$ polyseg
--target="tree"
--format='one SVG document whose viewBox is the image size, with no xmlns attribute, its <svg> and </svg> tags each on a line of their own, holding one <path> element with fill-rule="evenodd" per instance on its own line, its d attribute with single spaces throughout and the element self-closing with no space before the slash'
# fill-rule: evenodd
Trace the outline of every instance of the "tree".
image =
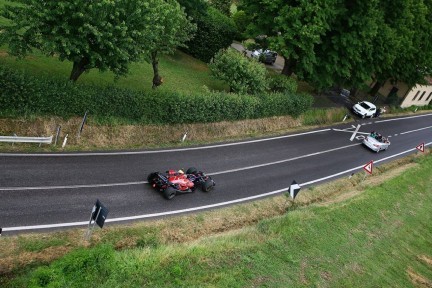
<svg viewBox="0 0 432 288">
<path fill-rule="evenodd" d="M 185 8 L 185 11 L 187 15 L 195 19 L 199 17 L 207 14 L 208 4 L 205 0 L 177 0 L 177 1 L 181 6 Z"/>
<path fill-rule="evenodd" d="M 147 24 L 150 25 L 144 30 L 151 31 L 152 36 L 150 41 L 143 37 L 144 42 L 140 44 L 148 51 L 145 55 L 145 59 L 152 64 L 154 74 L 153 81 L 153 89 L 162 84 L 162 79 L 159 73 L 159 54 L 170 54 L 174 52 L 177 47 L 187 47 L 184 43 L 192 38 L 194 33 L 196 30 L 196 25 L 191 23 L 187 17 L 182 7 L 174 0 L 168 0 L 164 1 L 157 1 L 157 5 L 149 6 L 150 13 L 157 16 L 154 20 Z"/>
<path fill-rule="evenodd" d="M 229 16 L 231 15 L 230 10 L 232 2 L 232 0 L 211 0 L 210 2 L 213 7 L 214 7 L 226 15 Z"/>
<path fill-rule="evenodd" d="M 430 24 L 432 20 L 432 1 L 428 0 L 396 0 L 394 1 L 386 0 L 381 1 L 382 8 L 385 13 L 384 18 L 384 24 L 394 37 L 389 42 L 383 43 L 382 49 L 394 51 L 394 58 L 391 65 L 376 65 L 376 69 L 374 73 L 375 84 L 369 93 L 374 96 L 385 81 L 390 80 L 394 83 L 401 81 L 406 83 L 411 86 L 424 81 L 424 77 L 432 73 L 432 44 L 430 40 L 432 37 L 432 28 Z M 392 9 L 396 6 L 399 9 Z"/>
<path fill-rule="evenodd" d="M 10 24 L 0 28 L 4 30 L 3 38 L 9 45 L 9 53 L 15 56 L 24 57 L 35 48 L 40 50 L 49 56 L 57 56 L 62 61 L 71 61 L 73 65 L 69 80 L 76 81 L 83 72 L 96 68 L 102 71 L 110 70 L 118 76 L 127 74 L 129 63 L 140 60 L 143 56 L 149 54 L 148 43 L 159 43 L 157 39 L 163 38 L 167 39 L 169 33 L 177 33 L 177 30 L 163 30 L 159 15 L 162 11 L 156 7 L 168 7 L 169 3 L 174 7 L 172 0 L 168 2 L 161 0 L 118 0 L 104 1 L 70 0 L 47 1 L 33 0 L 19 0 L 20 6 L 5 6 L 2 15 L 10 20 Z M 172 36 L 166 46 L 177 44 Z M 169 51 L 165 46 L 161 51 Z M 163 19 L 169 20 L 165 13 Z M 178 19 L 177 15 L 172 15 L 173 18 Z M 169 13 L 178 10 L 170 9 Z"/>
<path fill-rule="evenodd" d="M 264 92 L 267 88 L 267 72 L 266 68 L 255 60 L 245 57 L 239 52 L 233 49 L 228 49 L 224 50 L 221 50 L 215 55 L 213 60 L 209 65 L 211 72 L 215 78 L 225 81 L 229 84 L 231 92 L 243 94 L 255 94 Z"/>
<path fill-rule="evenodd" d="M 337 12 L 337 6 L 338 0 L 243 0 L 243 5 L 239 8 L 245 11 L 252 19 L 248 29 L 250 34 L 258 35 L 263 34 L 267 35 L 267 39 L 272 50 L 278 51 L 285 61 L 282 74 L 289 76 L 295 72 L 301 79 L 304 73 L 312 73 L 313 65 L 316 61 L 314 50 L 316 44 L 321 43 L 322 39 L 326 32 L 330 30 L 334 17 Z"/>
<path fill-rule="evenodd" d="M 385 31 L 386 27 L 382 25 L 383 14 L 380 9 L 380 4 L 379 0 L 364 0 L 360 1 L 345 1 L 336 6 L 331 27 L 321 39 L 321 42 L 315 45 L 314 52 L 316 60 L 311 71 L 304 76 L 305 80 L 314 85 L 317 89 L 321 90 L 335 85 L 349 87 L 358 87 L 370 79 L 372 74 L 375 70 L 378 63 L 383 64 L 390 64 L 394 56 L 392 49 L 387 49 L 383 50 L 381 45 L 377 46 L 378 42 L 384 39 L 377 39 L 380 35 L 380 30 Z M 385 38 L 387 42 L 392 39 Z"/>
<path fill-rule="evenodd" d="M 185 51 L 194 57 L 209 63 L 212 58 L 220 49 L 224 49 L 230 46 L 235 38 L 239 34 L 236 25 L 232 19 L 225 15 L 214 7 L 208 7 L 206 14 L 194 16 L 193 22 L 197 24 L 197 31 L 194 38 L 186 43 L 188 47 Z"/>
</svg>

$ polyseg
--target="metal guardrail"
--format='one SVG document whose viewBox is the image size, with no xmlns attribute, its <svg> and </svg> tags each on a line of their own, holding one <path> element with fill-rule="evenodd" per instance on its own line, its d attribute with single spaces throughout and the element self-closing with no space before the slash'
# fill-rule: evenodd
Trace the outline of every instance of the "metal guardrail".
<svg viewBox="0 0 432 288">
<path fill-rule="evenodd" d="M 51 144 L 53 136 L 47 137 L 31 137 L 11 136 L 0 136 L 0 142 L 19 143 L 34 143 L 47 144 Z"/>
</svg>

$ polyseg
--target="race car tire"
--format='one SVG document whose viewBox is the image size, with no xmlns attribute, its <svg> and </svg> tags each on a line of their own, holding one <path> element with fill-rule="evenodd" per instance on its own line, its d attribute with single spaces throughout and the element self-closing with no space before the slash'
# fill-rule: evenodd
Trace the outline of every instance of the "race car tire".
<svg viewBox="0 0 432 288">
<path fill-rule="evenodd" d="M 163 192 L 164 197 L 169 200 L 170 200 L 175 197 L 176 193 L 176 190 L 172 187 L 167 187 Z"/>
<path fill-rule="evenodd" d="M 199 171 L 194 167 L 191 167 L 187 169 L 186 174 L 195 174 Z"/>
<path fill-rule="evenodd" d="M 214 186 L 213 183 L 214 182 L 210 179 L 207 179 L 202 185 L 202 189 L 204 192 L 208 192 L 212 190 Z"/>
<path fill-rule="evenodd" d="M 153 184 L 155 183 L 153 182 L 154 178 L 157 176 L 157 172 L 153 172 L 155 173 L 150 173 L 147 178 L 148 183 L 152 185 Z"/>
</svg>

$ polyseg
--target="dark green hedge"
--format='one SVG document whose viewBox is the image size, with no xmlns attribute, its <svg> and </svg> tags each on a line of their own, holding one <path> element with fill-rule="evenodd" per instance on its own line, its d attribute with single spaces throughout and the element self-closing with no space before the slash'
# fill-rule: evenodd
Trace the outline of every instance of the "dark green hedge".
<svg viewBox="0 0 432 288">
<path fill-rule="evenodd" d="M 236 39 L 239 33 L 233 20 L 216 9 L 212 7 L 209 7 L 206 15 L 200 15 L 192 21 L 197 24 L 197 31 L 193 39 L 185 44 L 189 47 L 184 49 L 187 53 L 205 62 L 209 62 L 214 55 L 221 49 L 225 49 L 231 45 L 234 39 Z"/>
<path fill-rule="evenodd" d="M 115 118 L 137 123 L 156 124 L 179 123 L 214 122 L 229 120 L 234 120 L 258 118 L 281 115 L 298 116 L 309 108 L 313 102 L 312 97 L 308 95 L 266 94 L 256 96 L 209 92 L 193 95 L 182 94 L 174 91 L 161 93 L 156 91 L 148 92 L 123 89 L 112 87 L 104 87 L 74 84 L 51 78 L 36 77 L 2 67 L 0 67 L 0 116 L 19 115 L 51 115 L 67 117 L 74 116 L 82 116 L 85 111 L 89 111 L 89 114 L 101 118 Z"/>
</svg>

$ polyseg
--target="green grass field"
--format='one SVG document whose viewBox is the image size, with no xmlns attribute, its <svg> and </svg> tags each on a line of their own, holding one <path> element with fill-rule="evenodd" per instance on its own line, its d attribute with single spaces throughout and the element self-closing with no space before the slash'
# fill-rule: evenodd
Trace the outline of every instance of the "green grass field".
<svg viewBox="0 0 432 288">
<path fill-rule="evenodd" d="M 173 55 L 161 57 L 159 68 L 161 74 L 164 79 L 164 84 L 157 89 L 163 89 L 187 92 L 194 91 L 198 92 L 206 89 L 217 90 L 228 90 L 228 86 L 222 82 L 211 77 L 207 64 L 194 58 L 180 51 L 178 51 Z M 62 62 L 53 57 L 46 57 L 37 51 L 27 57 L 26 59 L 20 60 L 8 56 L 6 52 L 6 46 L 0 49 L 0 65 L 6 65 L 15 69 L 22 70 L 35 75 L 45 75 L 67 80 L 71 71 L 72 65 L 70 62 Z M 101 73 L 97 69 L 93 69 L 88 72 L 83 74 L 78 80 L 79 83 L 86 83 L 103 86 L 115 83 L 116 86 L 140 90 L 151 90 L 153 74 L 151 65 L 145 62 L 140 63 L 134 63 L 130 65 L 130 71 L 128 75 L 117 80 L 114 79 L 114 74 L 110 72 Z"/>
<path fill-rule="evenodd" d="M 143 229 L 134 248 L 121 249 L 110 241 L 121 243 L 121 237 L 127 238 L 132 235 L 124 232 L 120 235 L 113 232 L 104 236 L 108 240 L 91 248 L 80 248 L 46 266 L 24 272 L 11 283 L 6 283 L 11 287 L 417 287 L 430 287 L 432 280 L 432 197 L 432 182 L 430 176 L 432 165 L 432 154 L 428 156 L 414 158 L 414 164 L 400 176 L 378 185 L 368 184 L 361 191 L 342 201 L 332 200 L 322 203 L 290 210 L 281 216 L 260 221 L 255 225 L 191 241 L 176 243 L 176 228 L 187 225 L 192 235 L 204 222 L 206 216 L 197 215 L 191 224 L 181 220 L 172 229 L 171 242 L 161 241 L 158 229 Z M 256 204 L 243 208 L 239 207 L 235 210 L 239 218 L 243 214 L 253 214 L 253 209 L 260 206 Z M 32 245 L 27 241 L 25 245 L 34 251 L 35 247 L 46 247 L 40 243 Z M 318 193 L 315 188 L 300 193 Z M 63 244 L 59 239 L 55 245 Z M 212 221 L 222 221 L 216 217 Z"/>
</svg>

